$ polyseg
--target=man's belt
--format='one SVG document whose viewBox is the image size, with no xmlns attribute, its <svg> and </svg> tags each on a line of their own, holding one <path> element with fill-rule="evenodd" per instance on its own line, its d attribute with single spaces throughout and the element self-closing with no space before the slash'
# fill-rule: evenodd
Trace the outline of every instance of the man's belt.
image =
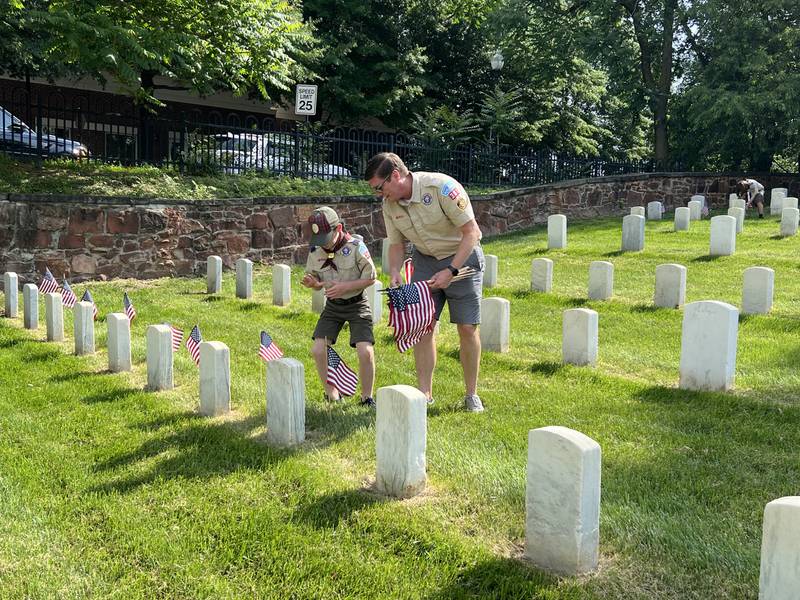
<svg viewBox="0 0 800 600">
<path fill-rule="evenodd" d="M 345 298 L 327 299 L 327 302 L 337 306 L 344 306 L 354 304 L 360 302 L 363 298 L 363 293 L 350 298 Z"/>
</svg>

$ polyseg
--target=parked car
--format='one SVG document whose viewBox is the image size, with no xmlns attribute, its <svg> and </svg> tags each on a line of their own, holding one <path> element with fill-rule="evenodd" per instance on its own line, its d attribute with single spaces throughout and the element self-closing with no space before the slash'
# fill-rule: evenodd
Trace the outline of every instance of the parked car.
<svg viewBox="0 0 800 600">
<path fill-rule="evenodd" d="M 276 174 L 317 177 L 323 179 L 348 178 L 352 175 L 349 169 L 338 165 L 310 160 L 297 150 L 295 138 L 290 134 L 273 133 L 265 134 L 229 133 L 212 136 L 214 158 L 222 167 L 225 172 L 239 174 L 249 170 L 269 171 Z"/>
<path fill-rule="evenodd" d="M 0 150 L 13 154 L 29 156 L 40 154 L 52 157 L 61 157 L 84 158 L 91 155 L 88 148 L 79 142 L 44 133 L 40 140 L 36 132 L 23 122 L 5 109 L 0 106 Z"/>
</svg>

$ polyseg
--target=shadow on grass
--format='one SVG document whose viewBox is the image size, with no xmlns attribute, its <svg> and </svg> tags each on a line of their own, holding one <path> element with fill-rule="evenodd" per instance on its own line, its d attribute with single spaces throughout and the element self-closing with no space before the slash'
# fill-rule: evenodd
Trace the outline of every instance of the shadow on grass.
<svg viewBox="0 0 800 600">
<path fill-rule="evenodd" d="M 204 302 L 210 303 L 222 301 L 224 297 L 215 295 L 210 295 L 212 296 L 207 296 L 201 300 Z"/>
<path fill-rule="evenodd" d="M 239 311 L 247 312 L 255 310 L 262 306 L 262 304 L 257 302 L 249 301 L 243 303 L 239 305 Z"/>
<path fill-rule="evenodd" d="M 564 306 L 581 307 L 587 305 L 589 299 L 580 297 L 575 297 L 571 298 L 564 299 L 563 304 Z"/>
<path fill-rule="evenodd" d="M 41 352 L 31 353 L 26 356 L 25 360 L 28 362 L 45 362 L 53 360 L 59 358 L 62 354 L 59 350 L 50 348 L 45 350 Z"/>
<path fill-rule="evenodd" d="M 619 249 L 621 250 L 611 251 L 603 254 L 602 256 L 609 257 L 616 257 L 624 255 L 627 251 L 623 250 Z"/>
<path fill-rule="evenodd" d="M 125 398 L 132 395 L 145 393 L 139 388 L 118 388 L 116 389 L 108 390 L 95 394 L 81 398 L 82 402 L 89 404 L 111 402 L 124 399 Z"/>
<path fill-rule="evenodd" d="M 28 341 L 21 337 L 16 337 L 7 340 L 3 340 L 0 344 L 0 349 L 12 348 Z"/>
<path fill-rule="evenodd" d="M 59 383 L 73 381 L 87 377 L 90 377 L 108 373 L 108 371 L 103 372 L 85 371 L 75 371 L 73 372 L 50 376 L 49 381 Z"/>
<path fill-rule="evenodd" d="M 769 239 L 774 240 L 780 240 L 785 239 L 785 236 L 783 236 L 779 234 L 775 234 L 771 236 L 770 235 Z"/>
<path fill-rule="evenodd" d="M 714 255 L 704 255 L 691 259 L 691 262 L 696 263 L 713 262 L 719 260 L 722 256 Z"/>
<path fill-rule="evenodd" d="M 342 521 L 347 521 L 352 514 L 366 507 L 389 500 L 365 490 L 349 490 L 331 493 L 312 498 L 296 507 L 292 516 L 292 521 L 297 521 L 311 526 L 318 529 L 337 527 Z"/>
<path fill-rule="evenodd" d="M 663 310 L 675 310 L 673 309 L 665 309 L 650 304 L 638 303 L 631 308 L 631 312 L 640 313 L 652 313 L 657 312 Z"/>
<path fill-rule="evenodd" d="M 535 248 L 537 249 L 532 249 L 524 253 L 523 256 L 538 256 L 548 254 L 551 250 L 547 248 Z"/>
<path fill-rule="evenodd" d="M 287 310 L 283 311 L 277 313 L 277 318 L 282 319 L 294 319 L 305 315 L 308 313 L 305 311 L 296 309 Z"/>
<path fill-rule="evenodd" d="M 511 292 L 512 297 L 518 299 L 522 299 L 533 298 L 545 293 L 545 292 L 535 290 L 527 289 L 522 290 L 515 290 Z"/>
<path fill-rule="evenodd" d="M 559 595 L 558 589 L 560 585 L 559 580 L 554 576 L 544 573 L 528 563 L 510 558 L 497 557 L 481 562 L 461 571 L 449 585 L 426 596 L 426 600 L 450 600 L 472 598 L 494 599 L 507 598 L 545 598 L 543 586 L 549 589 L 559 597 L 568 597 Z"/>
<path fill-rule="evenodd" d="M 555 361 L 540 361 L 529 366 L 530 373 L 540 374 L 547 377 L 551 377 L 555 375 L 564 368 L 563 363 Z"/>
</svg>

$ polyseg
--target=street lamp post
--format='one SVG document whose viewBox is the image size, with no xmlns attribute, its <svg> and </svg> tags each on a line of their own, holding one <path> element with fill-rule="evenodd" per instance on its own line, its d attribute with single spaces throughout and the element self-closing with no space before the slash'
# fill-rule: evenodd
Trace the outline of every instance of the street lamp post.
<svg viewBox="0 0 800 600">
<path fill-rule="evenodd" d="M 499 90 L 499 84 L 500 72 L 504 65 L 504 57 L 500 49 L 497 49 L 490 59 L 490 64 L 493 71 L 496 75 L 496 90 Z M 498 130 L 495 149 L 496 149 L 496 154 L 499 159 L 500 141 L 500 135 Z M 492 145 L 494 136 L 493 127 L 493 123 L 490 127 L 490 145 Z"/>
</svg>

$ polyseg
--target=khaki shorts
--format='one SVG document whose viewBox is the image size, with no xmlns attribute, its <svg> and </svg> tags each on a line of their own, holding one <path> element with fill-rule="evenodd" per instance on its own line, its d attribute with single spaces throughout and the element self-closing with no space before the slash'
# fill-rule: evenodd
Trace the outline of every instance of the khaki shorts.
<svg viewBox="0 0 800 600">
<path fill-rule="evenodd" d="M 481 319 L 480 305 L 482 296 L 482 289 L 483 273 L 485 269 L 485 258 L 481 246 L 476 246 L 463 266 L 471 266 L 477 271 L 473 276 L 453 283 L 445 289 L 430 290 L 436 308 L 435 317 L 438 321 L 446 300 L 448 305 L 451 323 L 460 324 L 479 324 Z M 412 259 L 414 270 L 412 282 L 426 281 L 437 272 L 446 268 L 452 261 L 452 256 L 439 260 L 434 257 L 422 254 L 415 249 L 412 254 Z"/>
<path fill-rule="evenodd" d="M 350 333 L 350 346 L 355 347 L 358 342 L 368 342 L 374 346 L 375 341 L 373 332 L 372 315 L 369 303 L 363 295 L 355 302 L 347 304 L 341 304 L 336 300 L 328 300 L 315 328 L 312 339 L 327 338 L 329 344 L 334 345 L 341 330 L 345 323 L 349 323 Z"/>
</svg>

